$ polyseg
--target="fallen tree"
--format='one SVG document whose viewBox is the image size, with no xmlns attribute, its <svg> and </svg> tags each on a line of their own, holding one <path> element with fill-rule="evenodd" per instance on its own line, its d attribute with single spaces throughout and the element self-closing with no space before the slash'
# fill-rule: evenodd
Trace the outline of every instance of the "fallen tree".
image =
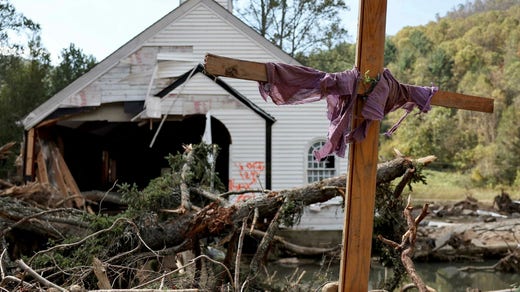
<svg viewBox="0 0 520 292">
<path fill-rule="evenodd" d="M 215 235 L 220 236 L 225 229 L 239 227 L 243 218 L 249 217 L 252 211 L 258 209 L 260 217 L 267 218 L 272 217 L 282 205 L 284 201 L 298 202 L 298 206 L 304 206 L 325 201 L 344 194 L 346 177 L 342 176 L 326 179 L 303 187 L 277 192 L 265 191 L 254 199 L 232 204 L 221 196 L 215 195 L 215 202 L 209 204 L 200 210 L 173 216 L 169 219 L 162 222 L 154 221 L 140 222 L 143 239 L 151 248 L 159 248 L 176 246 L 195 236 L 202 238 Z M 26 187 L 16 186 L 0 191 L 0 224 L 3 228 L 0 235 L 4 236 L 14 228 L 29 232 L 55 240 L 60 240 L 73 235 L 83 236 L 89 232 L 90 223 L 97 218 L 81 210 L 70 208 L 54 208 L 46 209 L 33 204 L 35 196 L 28 196 L 37 193 L 36 197 L 56 197 L 48 187 L 33 183 L 29 183 Z M 424 163 L 419 160 L 413 161 L 402 156 L 391 161 L 379 165 L 377 177 L 378 184 L 392 181 L 402 175 L 417 162 Z M 198 188 L 192 188 L 189 192 L 197 194 L 208 192 Z M 114 194 L 109 193 L 112 202 L 116 201 Z M 85 192 L 91 199 L 94 192 Z"/>
<path fill-rule="evenodd" d="M 286 244 L 281 238 L 273 236 L 280 222 L 290 225 L 296 221 L 304 206 L 325 201 L 345 193 L 345 175 L 324 180 L 302 187 L 278 192 L 261 190 L 254 199 L 233 203 L 226 199 L 229 194 L 213 194 L 197 182 L 182 180 L 183 187 L 177 194 L 165 194 L 177 199 L 163 205 L 147 201 L 132 201 L 137 191 L 129 187 L 123 189 L 123 200 L 128 206 L 128 210 L 121 216 L 108 216 L 93 213 L 87 203 L 102 204 L 89 201 L 100 194 L 89 193 L 82 210 L 67 208 L 52 208 L 51 204 L 61 204 L 61 200 L 44 202 L 47 208 L 43 207 L 40 200 L 38 205 L 20 189 L 7 188 L 0 192 L 0 234 L 9 244 L 8 253 L 2 253 L 2 263 L 20 258 L 23 254 L 32 255 L 27 263 L 51 281 L 64 285 L 81 283 L 86 287 L 96 287 L 99 276 L 92 267 L 100 264 L 84 265 L 93 261 L 92 254 L 101 261 L 114 286 L 125 288 L 144 283 L 151 278 L 162 279 L 161 274 L 173 258 L 186 251 L 194 252 L 192 258 L 195 270 L 192 280 L 185 286 L 196 287 L 201 286 L 201 279 L 224 268 L 211 262 L 206 255 L 205 249 L 213 246 L 226 250 L 222 265 L 229 275 L 236 269 L 232 262 L 239 255 L 237 248 L 245 224 L 250 226 L 249 230 L 265 230 L 257 251 L 251 263 L 249 276 L 242 282 L 252 282 L 264 256 L 273 240 Z M 377 185 L 384 185 L 412 171 L 419 164 L 428 164 L 434 157 L 414 160 L 401 156 L 378 166 Z M 236 290 L 240 281 L 230 281 L 215 275 L 211 285 L 233 285 Z M 40 193 L 31 185 L 31 193 L 41 196 L 41 192 L 47 192 L 54 196 L 54 190 L 43 186 Z M 100 197 L 118 203 L 112 192 Z M 206 276 L 200 259 L 205 258 L 205 266 L 214 265 L 213 269 L 206 269 Z M 184 166 L 187 160 L 183 160 L 178 168 L 180 172 L 190 168 Z M 186 191 L 194 202 L 186 202 Z M 190 159 L 188 163 L 197 163 L 198 159 Z M 401 184 L 411 182 L 408 176 Z M 178 173 L 171 173 L 172 178 L 177 178 Z M 196 165 L 191 165 L 191 169 L 197 169 Z M 210 202 L 198 206 L 199 202 Z M 288 245 L 297 251 L 298 247 Z M 183 264 L 173 264 L 177 268 Z M 309 249 L 304 252 L 317 252 Z M 251 233 L 258 235 L 258 231 Z"/>
</svg>

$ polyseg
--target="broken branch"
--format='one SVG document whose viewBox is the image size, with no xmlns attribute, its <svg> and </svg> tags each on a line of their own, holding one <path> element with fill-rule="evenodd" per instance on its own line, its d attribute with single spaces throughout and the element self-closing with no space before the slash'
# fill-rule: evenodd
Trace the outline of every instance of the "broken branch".
<svg viewBox="0 0 520 292">
<path fill-rule="evenodd" d="M 427 286 L 417 273 L 412 259 L 415 247 L 418 226 L 428 213 L 428 204 L 424 205 L 421 212 L 415 220 L 411 214 L 412 208 L 409 197 L 408 203 L 403 212 L 405 218 L 408 226 L 408 229 L 402 237 L 401 243 L 399 244 L 391 240 L 386 239 L 380 235 L 377 238 L 394 249 L 402 250 L 401 257 L 401 261 L 412 281 L 419 291 L 423 292 L 436 291 Z"/>
<path fill-rule="evenodd" d="M 23 269 L 22 270 L 30 275 L 35 278 L 38 282 L 47 287 L 52 287 L 59 290 L 60 291 L 64 292 L 68 292 L 67 290 L 49 281 L 43 277 L 41 276 L 26 264 L 25 263 L 22 259 L 19 259 L 15 261 L 19 268 Z"/>
</svg>

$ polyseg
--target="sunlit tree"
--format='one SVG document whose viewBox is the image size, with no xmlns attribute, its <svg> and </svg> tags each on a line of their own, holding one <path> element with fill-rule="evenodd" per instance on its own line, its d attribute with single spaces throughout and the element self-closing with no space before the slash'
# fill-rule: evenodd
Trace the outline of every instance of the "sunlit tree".
<svg viewBox="0 0 520 292">
<path fill-rule="evenodd" d="M 343 0 L 253 0 L 249 1 L 239 0 L 236 4 L 238 16 L 245 22 L 263 36 L 292 56 L 304 52 L 308 53 L 314 49 L 329 49 L 345 40 L 347 33 L 346 29 L 341 26 L 341 12 L 345 11 L 348 7 Z"/>
</svg>

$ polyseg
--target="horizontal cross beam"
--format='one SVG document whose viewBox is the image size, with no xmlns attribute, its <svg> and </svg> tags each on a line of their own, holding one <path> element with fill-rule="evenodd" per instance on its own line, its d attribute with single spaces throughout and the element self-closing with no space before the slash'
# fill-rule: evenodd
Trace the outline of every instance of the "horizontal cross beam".
<svg viewBox="0 0 520 292">
<path fill-rule="evenodd" d="M 211 54 L 207 54 L 205 58 L 205 69 L 207 73 L 216 76 L 221 76 L 249 80 L 267 82 L 267 73 L 265 63 L 241 60 Z M 481 112 L 492 113 L 494 108 L 493 99 L 457 93 L 439 90 L 432 98 L 431 103 L 433 105 Z"/>
</svg>

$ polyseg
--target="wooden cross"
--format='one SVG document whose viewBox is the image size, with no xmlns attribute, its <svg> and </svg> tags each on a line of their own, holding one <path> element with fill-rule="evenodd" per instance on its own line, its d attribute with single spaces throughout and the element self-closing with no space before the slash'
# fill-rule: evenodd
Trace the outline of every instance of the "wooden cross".
<svg viewBox="0 0 520 292">
<path fill-rule="evenodd" d="M 375 202 L 376 180 L 378 149 L 379 122 L 373 121 L 369 126 L 367 136 L 363 141 L 354 143 L 350 145 L 349 162 L 347 177 L 347 191 L 343 237 L 343 244 L 340 271 L 339 291 L 367 291 L 370 267 L 372 233 Z M 356 65 L 360 72 L 369 72 L 370 77 L 375 78 L 383 69 L 387 0 L 360 0 Z M 267 81 L 266 67 L 264 63 L 246 61 L 207 54 L 205 64 L 206 72 L 213 75 L 260 81 Z M 432 98 L 431 104 L 447 107 L 493 113 L 493 103 L 492 99 L 447 92 L 439 90 Z M 362 121 L 361 112 L 363 101 L 358 98 L 353 114 L 352 129 L 356 128 Z"/>
</svg>

